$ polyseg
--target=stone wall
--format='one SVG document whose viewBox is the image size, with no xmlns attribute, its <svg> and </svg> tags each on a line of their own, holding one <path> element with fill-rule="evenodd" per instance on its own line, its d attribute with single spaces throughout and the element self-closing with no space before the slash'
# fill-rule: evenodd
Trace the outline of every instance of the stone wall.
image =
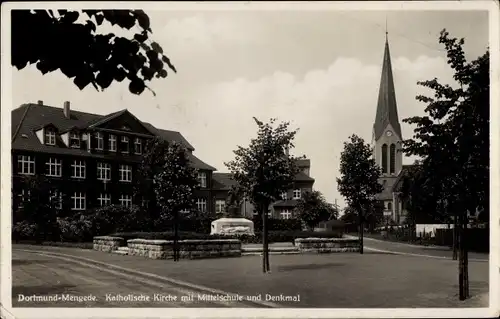
<svg viewBox="0 0 500 319">
<path fill-rule="evenodd" d="M 120 237 L 104 236 L 98 236 L 93 238 L 93 249 L 95 250 L 109 252 L 116 250 L 120 247 L 125 245 L 125 241 L 124 239 Z"/>
<path fill-rule="evenodd" d="M 299 238 L 294 240 L 296 246 L 300 252 L 329 253 L 344 252 L 359 252 L 360 248 L 359 239 L 341 238 Z"/>
<path fill-rule="evenodd" d="M 179 253 L 180 258 L 189 259 L 214 258 L 227 257 L 237 257 L 241 256 L 241 243 L 239 240 L 231 239 L 219 239 L 215 240 L 182 240 L 178 241 L 180 250 Z M 131 255 L 147 257 L 153 259 L 173 259 L 173 246 L 174 242 L 170 240 L 156 240 L 132 239 L 127 241 L 128 250 L 128 254 Z"/>
</svg>

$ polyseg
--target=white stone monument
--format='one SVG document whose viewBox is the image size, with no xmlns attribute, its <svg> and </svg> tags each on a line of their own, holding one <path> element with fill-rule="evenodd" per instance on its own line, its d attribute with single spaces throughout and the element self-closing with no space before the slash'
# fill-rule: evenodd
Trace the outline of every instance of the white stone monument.
<svg viewBox="0 0 500 319">
<path fill-rule="evenodd" d="M 241 234 L 250 235 L 254 236 L 254 225 L 253 221 L 243 218 L 221 218 L 216 220 L 211 223 L 211 235 L 219 234 L 226 235 L 243 235 Z"/>
</svg>

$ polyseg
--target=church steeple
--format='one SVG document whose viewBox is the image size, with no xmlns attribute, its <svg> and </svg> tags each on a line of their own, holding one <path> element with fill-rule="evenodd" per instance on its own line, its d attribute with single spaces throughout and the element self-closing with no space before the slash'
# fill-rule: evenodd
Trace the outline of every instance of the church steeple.
<svg viewBox="0 0 500 319">
<path fill-rule="evenodd" d="M 397 107 L 391 62 L 387 29 L 386 31 L 386 37 L 381 78 L 380 83 L 376 116 L 373 129 L 374 139 L 377 140 L 381 137 L 388 125 L 391 125 L 396 135 L 402 139 L 401 128 L 398 117 Z"/>
</svg>

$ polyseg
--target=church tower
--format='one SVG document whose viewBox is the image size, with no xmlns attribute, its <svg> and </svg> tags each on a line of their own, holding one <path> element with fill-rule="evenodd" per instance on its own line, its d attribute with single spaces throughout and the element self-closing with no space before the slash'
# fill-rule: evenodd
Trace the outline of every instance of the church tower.
<svg viewBox="0 0 500 319">
<path fill-rule="evenodd" d="M 382 170 L 380 181 L 384 187 L 384 191 L 379 195 L 379 199 L 384 201 L 385 210 L 394 212 L 393 205 L 393 201 L 392 186 L 400 173 L 402 168 L 402 153 L 399 151 L 402 146 L 402 138 L 401 127 L 398 116 L 397 106 L 388 39 L 386 31 L 386 38 L 379 92 L 375 121 L 373 127 L 372 144 L 374 156 L 376 162 Z"/>
</svg>

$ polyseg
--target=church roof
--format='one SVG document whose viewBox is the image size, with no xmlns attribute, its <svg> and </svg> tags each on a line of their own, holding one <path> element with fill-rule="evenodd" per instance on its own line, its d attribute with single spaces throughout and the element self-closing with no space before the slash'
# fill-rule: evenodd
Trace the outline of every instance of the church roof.
<svg viewBox="0 0 500 319">
<path fill-rule="evenodd" d="M 389 46 L 388 40 L 386 35 L 385 49 L 384 52 L 383 62 L 377 107 L 376 116 L 374 124 L 374 136 L 375 140 L 380 138 L 388 124 L 392 126 L 396 134 L 402 139 L 401 128 L 398 118 L 397 106 L 395 92 Z"/>
</svg>

